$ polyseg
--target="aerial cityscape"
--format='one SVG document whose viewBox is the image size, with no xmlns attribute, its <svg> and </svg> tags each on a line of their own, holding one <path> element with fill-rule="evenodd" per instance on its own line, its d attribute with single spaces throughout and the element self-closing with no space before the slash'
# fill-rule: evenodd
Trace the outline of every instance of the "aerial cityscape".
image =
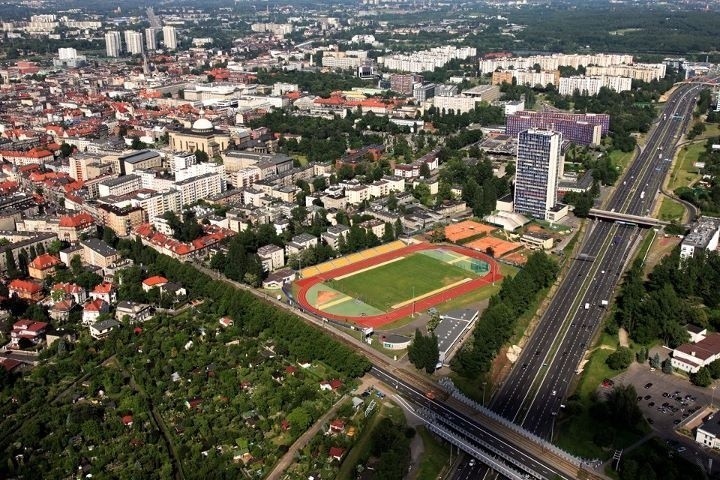
<svg viewBox="0 0 720 480">
<path fill-rule="evenodd" d="M 0 9 L 0 479 L 268 479 L 273 480 L 720 479 L 720 291 L 720 1 L 627 0 L 483 0 L 432 2 L 420 0 L 262 0 L 94 3 L 81 0 L 8 0 Z"/>
</svg>

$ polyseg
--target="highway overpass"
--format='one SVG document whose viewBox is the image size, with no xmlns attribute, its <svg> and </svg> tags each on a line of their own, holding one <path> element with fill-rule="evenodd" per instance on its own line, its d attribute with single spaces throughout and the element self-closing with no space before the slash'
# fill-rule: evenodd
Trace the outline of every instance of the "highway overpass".
<svg viewBox="0 0 720 480">
<path fill-rule="evenodd" d="M 643 227 L 661 227 L 669 224 L 669 222 L 659 220 L 655 218 L 624 213 L 616 212 L 592 208 L 589 212 L 588 217 L 617 222 L 621 222 L 633 224 Z"/>
</svg>

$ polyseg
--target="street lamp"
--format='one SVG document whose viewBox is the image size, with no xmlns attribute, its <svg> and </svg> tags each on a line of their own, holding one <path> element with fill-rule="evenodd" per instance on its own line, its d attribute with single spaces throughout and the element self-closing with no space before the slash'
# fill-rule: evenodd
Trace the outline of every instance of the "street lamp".
<svg viewBox="0 0 720 480">
<path fill-rule="evenodd" d="M 559 412 L 552 412 L 552 416 L 551 429 L 551 433 L 550 442 L 552 442 L 554 435 L 554 425 L 556 417 L 558 413 Z"/>
<path fill-rule="evenodd" d="M 483 394 L 482 399 L 482 405 L 485 406 L 485 391 L 486 383 L 488 382 L 482 382 L 483 390 L 482 389 Z"/>
</svg>

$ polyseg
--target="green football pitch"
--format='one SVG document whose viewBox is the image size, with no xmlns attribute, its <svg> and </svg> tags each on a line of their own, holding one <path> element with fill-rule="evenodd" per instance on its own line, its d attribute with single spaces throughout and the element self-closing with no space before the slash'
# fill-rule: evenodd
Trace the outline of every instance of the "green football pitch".
<svg viewBox="0 0 720 480">
<path fill-rule="evenodd" d="M 460 281 L 466 278 L 474 278 L 478 275 L 468 270 L 421 253 L 416 253 L 402 259 L 362 272 L 337 280 L 331 280 L 326 283 L 334 289 L 383 311 L 388 311 L 395 305 L 421 295 Z"/>
</svg>

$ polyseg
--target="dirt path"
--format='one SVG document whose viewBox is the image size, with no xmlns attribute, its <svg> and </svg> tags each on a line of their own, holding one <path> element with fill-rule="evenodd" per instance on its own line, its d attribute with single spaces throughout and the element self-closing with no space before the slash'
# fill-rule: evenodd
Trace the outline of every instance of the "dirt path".
<svg viewBox="0 0 720 480">
<path fill-rule="evenodd" d="M 285 454 L 280 459 L 266 479 L 269 480 L 279 480 L 287 469 L 291 466 L 294 461 L 296 454 L 309 443 L 310 440 L 314 437 L 324 424 L 327 424 L 334 415 L 341 404 L 348 396 L 344 395 L 321 417 L 317 420 L 313 426 L 304 433 L 293 443 Z"/>
<path fill-rule="evenodd" d="M 629 337 L 628 333 L 625 329 L 621 327 L 618 331 L 619 342 L 619 346 L 629 348 Z"/>
</svg>

